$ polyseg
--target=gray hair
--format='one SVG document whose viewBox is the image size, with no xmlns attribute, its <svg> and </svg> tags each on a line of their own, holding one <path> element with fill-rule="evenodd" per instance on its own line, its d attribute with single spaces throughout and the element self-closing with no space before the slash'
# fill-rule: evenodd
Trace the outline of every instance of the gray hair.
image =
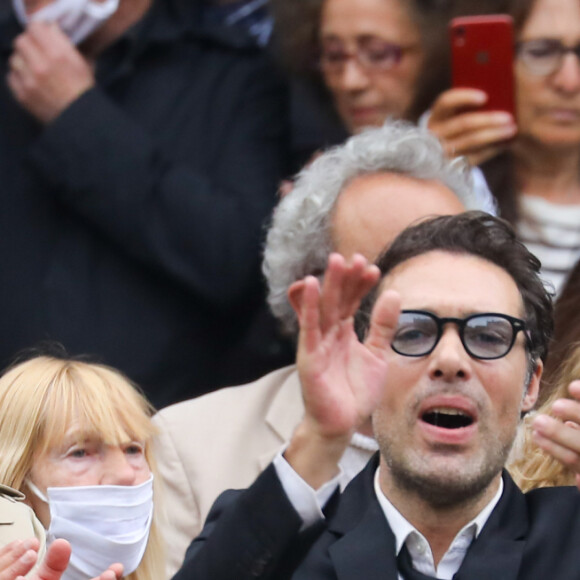
<svg viewBox="0 0 580 580">
<path fill-rule="evenodd" d="M 348 139 L 344 144 L 329 149 L 298 174 L 292 191 L 281 200 L 274 212 L 265 247 L 263 266 L 269 289 L 268 301 L 272 311 L 288 333 L 297 331 L 297 319 L 286 294 L 291 284 L 310 274 L 321 278 L 325 270 L 329 254 L 333 251 L 331 236 L 331 222 L 338 197 L 348 184 L 357 177 L 384 172 L 404 175 L 424 180 L 437 180 L 454 192 L 467 209 L 481 209 L 482 205 L 474 193 L 468 168 L 461 159 L 448 160 L 439 141 L 426 130 L 402 121 L 386 122 L 382 127 L 366 130 Z"/>
</svg>

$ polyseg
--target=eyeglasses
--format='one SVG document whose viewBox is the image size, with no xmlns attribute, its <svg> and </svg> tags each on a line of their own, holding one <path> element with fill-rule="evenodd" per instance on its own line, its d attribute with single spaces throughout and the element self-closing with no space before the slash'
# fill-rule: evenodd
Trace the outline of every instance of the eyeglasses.
<svg viewBox="0 0 580 580">
<path fill-rule="evenodd" d="M 564 46 L 558 39 L 537 39 L 518 43 L 517 48 L 517 54 L 520 60 L 532 75 L 541 76 L 546 76 L 555 72 L 561 67 L 563 58 L 567 53 L 574 53 L 580 60 L 580 44 L 573 47 Z"/>
<path fill-rule="evenodd" d="M 374 36 L 369 36 L 357 40 L 357 48 L 353 51 L 347 51 L 342 41 L 335 39 L 323 41 L 319 58 L 320 65 L 324 72 L 331 74 L 341 73 L 348 59 L 354 58 L 361 67 L 370 72 L 390 70 L 399 64 L 405 51 L 413 50 L 414 45 L 406 46 L 391 43 Z"/>
<path fill-rule="evenodd" d="M 482 313 L 471 315 L 463 319 L 447 317 L 441 318 L 427 311 L 415 310 L 403 310 L 400 315 L 396 332 L 391 345 L 393 350 L 402 356 L 419 357 L 430 354 L 436 347 L 442 335 L 445 324 L 452 323 L 457 325 L 460 339 L 467 353 L 473 358 L 487 360 L 496 359 L 506 356 L 513 346 L 518 332 L 527 330 L 524 321 L 504 314 L 490 313 Z"/>
</svg>

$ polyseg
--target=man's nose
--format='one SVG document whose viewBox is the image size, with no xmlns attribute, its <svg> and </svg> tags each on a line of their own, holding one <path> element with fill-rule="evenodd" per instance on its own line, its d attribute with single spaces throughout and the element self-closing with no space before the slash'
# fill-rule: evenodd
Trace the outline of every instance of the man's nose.
<svg viewBox="0 0 580 580">
<path fill-rule="evenodd" d="M 453 381 L 458 379 L 467 380 L 471 375 L 471 358 L 466 351 L 460 338 L 458 330 L 454 325 L 448 324 L 445 328 L 439 341 L 432 353 L 430 354 L 429 375 L 431 379 L 449 381 Z"/>
</svg>

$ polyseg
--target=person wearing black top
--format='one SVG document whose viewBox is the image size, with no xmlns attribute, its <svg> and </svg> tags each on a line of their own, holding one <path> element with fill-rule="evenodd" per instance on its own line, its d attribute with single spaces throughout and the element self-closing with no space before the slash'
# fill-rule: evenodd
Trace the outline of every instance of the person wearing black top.
<svg viewBox="0 0 580 580">
<path fill-rule="evenodd" d="M 264 297 L 259 266 L 263 224 L 276 201 L 276 190 L 286 165 L 286 91 L 262 52 L 243 36 L 205 32 L 195 26 L 197 3 L 175 0 L 120 0 L 117 10 L 76 47 L 57 24 L 35 21 L 33 12 L 23 24 L 13 11 L 0 24 L 0 89 L 0 179 L 2 194 L 0 261 L 0 365 L 5 366 L 17 351 L 45 339 L 60 341 L 71 353 L 90 353 L 124 372 L 141 385 L 157 408 L 213 389 L 219 384 L 221 357 L 240 340 Z"/>
</svg>

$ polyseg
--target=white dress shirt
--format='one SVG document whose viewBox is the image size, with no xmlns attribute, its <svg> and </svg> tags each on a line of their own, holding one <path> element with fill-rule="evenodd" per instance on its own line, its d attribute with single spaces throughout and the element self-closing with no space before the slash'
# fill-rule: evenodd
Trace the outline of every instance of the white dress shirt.
<svg viewBox="0 0 580 580">
<path fill-rule="evenodd" d="M 465 525 L 458 533 L 435 569 L 434 558 L 430 547 L 424 536 L 406 520 L 387 498 L 380 488 L 379 477 L 379 469 L 376 470 L 374 483 L 375 493 L 395 538 L 396 552 L 397 556 L 405 543 L 410 554 L 414 569 L 424 574 L 444 580 L 452 580 L 454 574 L 459 570 L 470 544 L 479 534 L 502 495 L 503 489 L 503 483 L 501 479 L 498 490 L 493 498 L 476 517 Z M 404 579 L 399 575 L 399 580 Z"/>
<path fill-rule="evenodd" d="M 403 517 L 383 493 L 380 487 L 377 468 L 374 481 L 375 493 L 395 538 L 397 557 L 404 543 L 407 547 L 414 568 L 424 574 L 436 577 L 442 580 L 451 580 L 460 567 L 471 543 L 479 534 L 502 495 L 503 487 L 502 479 L 494 497 L 474 519 L 469 522 L 461 529 L 440 561 L 436 570 L 431 549 L 425 537 Z M 303 520 L 302 530 L 324 518 L 322 508 L 345 479 L 343 470 L 334 478 L 315 491 L 296 473 L 283 456 L 283 449 L 275 458 L 273 463 L 284 490 L 293 506 Z M 400 574 L 398 580 L 404 580 Z"/>
<path fill-rule="evenodd" d="M 348 484 L 365 466 L 372 456 L 379 449 L 375 439 L 356 432 L 351 439 L 350 445 L 345 451 L 339 463 L 339 474 L 317 490 L 313 489 L 296 473 L 283 456 L 286 446 L 274 458 L 273 463 L 283 488 L 295 509 L 301 517 L 303 522 L 302 530 L 324 517 L 322 509 L 337 488 L 343 490 Z"/>
</svg>

